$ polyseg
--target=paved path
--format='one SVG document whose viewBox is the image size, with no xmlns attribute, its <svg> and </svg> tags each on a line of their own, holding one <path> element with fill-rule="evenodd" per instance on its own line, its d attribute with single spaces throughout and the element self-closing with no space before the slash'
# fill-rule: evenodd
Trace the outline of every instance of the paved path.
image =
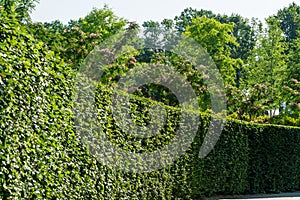
<svg viewBox="0 0 300 200">
<path fill-rule="evenodd" d="M 275 194 L 265 195 L 267 194 L 255 195 L 250 195 L 242 196 L 232 197 L 218 198 L 219 200 L 240 199 L 245 199 L 262 200 L 300 200 L 300 192 L 292 192 L 294 193 L 289 193 Z"/>
</svg>

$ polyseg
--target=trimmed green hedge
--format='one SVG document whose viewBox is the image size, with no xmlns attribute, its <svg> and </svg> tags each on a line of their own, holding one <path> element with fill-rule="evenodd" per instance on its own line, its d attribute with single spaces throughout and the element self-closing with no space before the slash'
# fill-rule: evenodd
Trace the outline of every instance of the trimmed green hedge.
<svg viewBox="0 0 300 200">
<path fill-rule="evenodd" d="M 79 197 L 96 197 L 95 182 L 98 170 L 96 162 L 81 145 L 74 132 L 73 125 L 73 118 L 71 110 L 72 82 L 72 70 L 54 56 L 53 52 L 47 50 L 42 43 L 36 42 L 34 38 L 28 34 L 26 29 L 18 23 L 13 14 L 8 14 L 0 8 L 0 126 L 0 199 L 7 199 L 75 199 Z"/>
<path fill-rule="evenodd" d="M 13 16 L 8 16 L 1 10 L 0 25 L 0 127 L 0 199 L 167 199 L 182 198 L 189 199 L 201 196 L 209 196 L 219 194 L 232 194 L 279 191 L 288 191 L 300 189 L 300 129 L 291 127 L 260 125 L 228 120 L 221 136 L 213 151 L 205 159 L 198 159 L 198 153 L 210 121 L 210 116 L 204 114 L 191 112 L 190 115 L 200 115 L 200 120 L 197 135 L 188 151 L 173 164 L 155 172 L 145 173 L 128 173 L 104 166 L 82 145 L 74 127 L 71 98 L 73 93 L 73 72 L 68 66 L 61 62 L 49 51 L 27 34 L 25 29 L 17 23 Z M 165 106 L 168 117 L 162 133 L 147 139 L 141 139 L 135 138 L 125 133 L 117 126 L 111 113 L 111 90 L 99 88 L 98 102 L 99 118 L 105 121 L 101 126 L 112 142 L 124 149 L 137 152 L 150 151 L 167 144 L 173 139 L 182 113 L 179 109 Z M 131 101 L 131 115 L 135 118 L 137 123 L 146 123 L 149 118 L 148 108 L 157 102 L 133 97 Z"/>
<path fill-rule="evenodd" d="M 299 128 L 286 127 L 280 126 L 268 126 L 256 125 L 249 128 L 250 132 L 248 138 L 250 147 L 249 158 L 249 171 L 248 176 L 249 186 L 249 192 L 269 192 L 292 191 L 300 188 L 300 132 Z"/>
<path fill-rule="evenodd" d="M 167 191 L 172 191 L 172 197 L 183 197 L 188 198 L 221 194 L 237 194 L 248 193 L 290 191 L 300 189 L 300 167 L 299 163 L 300 157 L 300 129 L 295 127 L 290 127 L 254 124 L 235 120 L 228 120 L 217 144 L 211 153 L 205 159 L 199 159 L 198 154 L 208 128 L 209 127 L 210 117 L 204 114 L 200 114 L 200 121 L 198 129 L 198 133 L 190 149 L 171 166 L 167 167 L 158 173 L 168 174 L 169 178 Z M 109 119 L 109 123 L 102 127 L 111 137 L 111 141 L 120 146 L 128 150 L 137 151 L 141 149 L 153 150 L 165 144 L 174 136 L 176 129 L 177 116 L 181 114 L 179 110 L 171 107 L 165 106 L 168 114 L 168 119 L 166 123 L 172 125 L 173 129 L 165 128 L 160 135 L 150 138 L 154 145 L 145 145 L 141 148 L 140 144 L 150 144 L 148 143 L 143 143 L 143 139 L 138 139 L 127 135 L 116 125 L 109 106 L 111 103 L 112 93 L 109 89 L 101 88 L 99 91 L 98 102 L 102 110 L 101 119 Z M 147 113 L 147 108 L 156 103 L 147 99 L 138 98 L 132 96 L 131 101 L 131 107 L 135 117 L 140 118 L 142 123 L 148 118 Z M 116 138 L 127 138 L 124 140 L 116 140 Z M 157 190 L 158 192 L 158 188 L 151 188 Z M 192 115 L 196 113 L 189 113 Z"/>
</svg>

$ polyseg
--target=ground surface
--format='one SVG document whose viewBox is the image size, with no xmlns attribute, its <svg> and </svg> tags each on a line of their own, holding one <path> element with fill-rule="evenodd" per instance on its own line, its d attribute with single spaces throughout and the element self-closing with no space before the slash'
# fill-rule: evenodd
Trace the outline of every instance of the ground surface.
<svg viewBox="0 0 300 200">
<path fill-rule="evenodd" d="M 221 200 L 238 199 L 245 199 L 262 200 L 300 200 L 300 192 L 293 192 L 291 193 L 272 194 L 261 194 L 253 195 L 237 196 L 233 196 L 217 197 L 209 198 L 209 200 Z"/>
</svg>

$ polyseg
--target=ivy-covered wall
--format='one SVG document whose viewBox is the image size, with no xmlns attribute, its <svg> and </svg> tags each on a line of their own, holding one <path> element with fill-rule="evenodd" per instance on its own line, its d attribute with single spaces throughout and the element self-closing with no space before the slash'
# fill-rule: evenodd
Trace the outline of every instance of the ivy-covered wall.
<svg viewBox="0 0 300 200">
<path fill-rule="evenodd" d="M 75 199 L 79 197 L 96 197 L 95 182 L 97 171 L 96 162 L 83 148 L 76 136 L 73 127 L 73 119 L 71 109 L 72 81 L 72 70 L 62 62 L 50 51 L 28 34 L 26 29 L 18 23 L 13 14 L 8 14 L 1 9 L 0 16 L 0 131 L 0 199 L 41 199 L 64 198 Z"/>
<path fill-rule="evenodd" d="M 203 196 L 209 196 L 221 194 L 239 194 L 265 192 L 278 192 L 299 190 L 300 186 L 300 169 L 299 165 L 300 157 L 300 128 L 281 126 L 255 124 L 241 121 L 228 119 L 224 128 L 221 136 L 213 150 L 208 156 L 202 159 L 198 156 L 200 148 L 208 130 L 211 117 L 205 114 L 199 113 L 200 119 L 197 135 L 188 151 L 182 156 L 172 165 L 167 167 L 162 171 L 171 177 L 168 181 L 172 197 L 182 197 L 189 198 Z M 116 125 L 109 106 L 111 103 L 112 94 L 111 90 L 101 88 L 98 100 L 101 102 L 101 109 L 106 108 L 106 115 L 101 113 L 102 119 L 109 119 L 110 123 L 106 125 L 103 129 L 110 133 L 112 138 L 127 138 L 123 141 L 111 140 L 118 144 L 134 151 L 140 148 L 139 144 L 145 144 L 141 139 L 131 138 L 119 129 Z M 168 144 L 168 140 L 172 139 L 176 131 L 176 124 L 180 110 L 165 106 L 168 114 L 168 119 L 166 123 L 174 128 L 165 128 L 161 133 L 163 134 L 151 138 L 155 145 L 145 145 L 144 148 L 150 148 L 147 150 L 154 150 L 163 145 Z M 147 119 L 147 108 L 155 103 L 150 100 L 132 97 L 131 104 L 132 112 L 143 119 Z M 125 141 L 130 141 L 129 145 Z M 196 113 L 190 113 L 191 116 Z"/>
<path fill-rule="evenodd" d="M 202 196 L 209 196 L 219 194 L 229 194 L 280 191 L 288 191 L 300 189 L 300 128 L 260 125 L 229 120 L 226 124 L 220 139 L 212 152 L 204 159 L 198 159 L 199 149 L 209 125 L 210 119 L 208 115 L 194 112 L 190 115 L 200 115 L 200 120 L 197 135 L 189 150 L 171 165 L 157 171 L 146 173 L 130 173 L 104 166 L 83 146 L 75 129 L 72 108 L 73 81 L 74 75 L 72 69 L 57 59 L 53 53 L 45 48 L 42 43 L 37 43 L 12 17 L 1 11 L 0 26 L 0 178 L 0 199 L 172 199 L 182 197 L 186 199 Z M 102 108 L 98 118 L 106 120 L 101 126 L 112 142 L 127 150 L 139 152 L 153 150 L 169 143 L 174 136 L 181 110 L 165 106 L 168 118 L 161 133 L 149 139 L 138 139 L 126 134 L 117 126 L 111 113 L 111 89 L 100 88 L 97 98 L 98 108 Z M 147 108 L 157 102 L 132 97 L 131 102 L 131 114 L 136 117 L 137 123 L 142 123 L 148 120 Z"/>
</svg>

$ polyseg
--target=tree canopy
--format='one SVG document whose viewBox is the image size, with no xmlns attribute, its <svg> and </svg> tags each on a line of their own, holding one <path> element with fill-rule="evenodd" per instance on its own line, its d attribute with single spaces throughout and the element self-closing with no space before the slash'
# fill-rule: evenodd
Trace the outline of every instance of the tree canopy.
<svg viewBox="0 0 300 200">
<path fill-rule="evenodd" d="M 153 49 L 131 46 L 132 52 L 122 56 L 113 63 L 110 67 L 111 72 L 107 73 L 106 81 L 109 86 L 119 80 L 120 76 L 136 66 L 140 66 L 144 63 L 151 63 L 170 64 L 183 74 L 190 83 L 202 102 L 200 107 L 204 110 L 209 110 L 209 106 L 205 105 L 205 100 L 210 100 L 202 76 L 190 62 L 165 50 L 171 47 L 178 36 L 185 35 L 195 40 L 204 48 L 214 61 L 220 72 L 226 87 L 226 94 L 229 117 L 252 121 L 267 123 L 273 123 L 297 125 L 300 114 L 299 84 L 300 80 L 300 63 L 299 59 L 300 45 L 299 33 L 300 29 L 300 7 L 295 2 L 284 8 L 266 20 L 265 27 L 261 21 L 254 18 L 248 19 L 236 14 L 228 15 L 216 14 L 209 10 L 186 8 L 173 19 L 165 19 L 160 22 L 150 20 L 145 22 L 141 26 L 147 42 L 144 47 L 151 46 Z M 77 20 L 72 20 L 67 24 L 57 21 L 43 23 L 31 22 L 30 15 L 38 0 L 0 0 L 0 9 L 6 13 L 10 13 L 26 32 L 37 41 L 41 42 L 45 47 L 53 52 L 56 58 L 71 66 L 72 70 L 76 70 L 93 49 L 107 39 L 121 31 L 128 29 L 139 29 L 138 25 L 115 15 L 107 5 L 100 9 L 95 8 L 84 17 Z M 176 106 L 175 96 L 167 89 L 149 85 L 141 89 L 139 95 Z M 274 116 L 277 109 L 281 110 L 278 116 Z M 165 95 L 156 95 L 160 92 Z"/>
</svg>

